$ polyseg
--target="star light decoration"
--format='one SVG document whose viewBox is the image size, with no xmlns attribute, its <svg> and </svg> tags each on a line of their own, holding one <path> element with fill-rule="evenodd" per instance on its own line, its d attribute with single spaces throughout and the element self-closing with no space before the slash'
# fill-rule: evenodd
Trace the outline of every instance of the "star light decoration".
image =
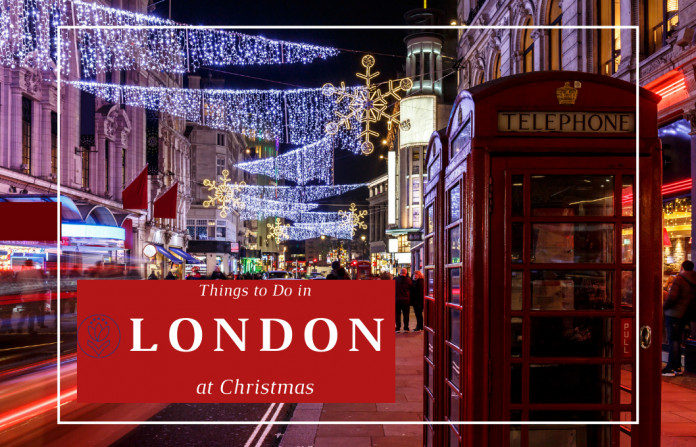
<svg viewBox="0 0 696 447">
<path fill-rule="evenodd" d="M 363 131 L 359 134 L 358 138 L 365 137 L 360 147 L 361 152 L 366 155 L 373 153 L 374 145 L 370 140 L 371 135 L 376 137 L 380 134 L 370 129 L 370 124 L 380 121 L 383 117 L 387 119 L 388 129 L 391 129 L 392 123 L 400 125 L 398 110 L 391 114 L 387 113 L 387 109 L 391 104 L 387 101 L 390 97 L 398 101 L 402 98 L 396 92 L 410 90 L 414 84 L 410 79 L 406 78 L 388 81 L 388 90 L 385 94 L 375 85 L 371 84 L 371 80 L 380 74 L 379 72 L 371 73 L 371 68 L 375 63 L 375 58 L 369 54 L 362 58 L 362 65 L 367 69 L 365 74 L 356 73 L 359 78 L 366 80 L 366 87 L 352 92 L 346 89 L 345 85 L 342 81 L 340 89 L 327 82 L 322 88 L 323 94 L 327 96 L 336 96 L 337 105 L 346 98 L 350 98 L 349 113 L 345 114 L 337 111 L 335 113 L 339 120 L 330 122 L 325 126 L 325 132 L 330 135 L 336 135 L 342 126 L 351 129 L 350 119 L 356 119 L 365 126 Z"/>
<path fill-rule="evenodd" d="M 351 231 L 351 238 L 355 235 L 356 228 L 367 229 L 367 225 L 362 221 L 369 211 L 366 210 L 358 211 L 355 204 L 353 202 L 348 210 L 346 211 L 339 210 L 338 213 L 341 220 L 338 225 L 342 229 Z"/>
<path fill-rule="evenodd" d="M 275 224 L 268 223 L 267 226 L 269 229 L 269 233 L 267 236 L 268 239 L 274 239 L 277 245 L 281 242 L 289 239 L 288 231 L 290 227 L 290 224 L 282 225 L 280 222 L 280 218 L 276 218 Z"/>
<path fill-rule="evenodd" d="M 208 191 L 215 190 L 214 197 L 208 196 L 208 200 L 203 202 L 203 206 L 207 208 L 219 204 L 220 214 L 221 218 L 225 218 L 232 209 L 244 208 L 244 204 L 241 199 L 241 190 L 246 185 L 245 182 L 235 183 L 231 183 L 228 177 L 229 171 L 224 169 L 220 178 L 220 184 L 216 184 L 216 182 L 205 179 L 203 184 L 208 187 Z"/>
</svg>

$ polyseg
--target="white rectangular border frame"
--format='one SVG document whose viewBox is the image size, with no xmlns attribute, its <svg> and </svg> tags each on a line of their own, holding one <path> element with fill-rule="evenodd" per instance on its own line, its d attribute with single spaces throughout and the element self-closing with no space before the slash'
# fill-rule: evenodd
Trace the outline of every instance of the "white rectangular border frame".
<svg viewBox="0 0 696 447">
<path fill-rule="evenodd" d="M 440 425 L 508 425 L 512 426 L 531 425 L 638 425 L 640 418 L 639 368 L 640 294 L 639 256 L 636 256 L 635 317 L 634 325 L 636 342 L 635 375 L 636 391 L 635 395 L 636 421 L 608 421 L 604 422 L 592 421 L 460 421 L 456 422 L 442 421 L 263 421 L 85 421 L 61 421 L 60 342 L 57 346 L 57 425 Z M 58 235 L 60 231 L 61 155 L 61 64 L 61 30 L 98 29 L 104 28 L 115 29 L 127 28 L 134 29 L 302 29 L 359 30 L 363 29 L 402 30 L 412 29 L 414 26 L 253 26 L 249 25 L 235 26 L 90 26 L 67 25 L 57 27 L 57 123 L 58 131 L 57 182 L 58 210 L 57 217 Z M 537 26 L 418 26 L 423 29 L 565 29 L 575 30 L 582 29 L 588 30 L 605 29 L 631 30 L 635 32 L 635 49 L 639 48 L 639 26 L 556 26 L 541 25 Z M 640 221 L 639 204 L 639 172 L 639 138 L 640 120 L 639 115 L 640 93 L 640 68 L 637 51 L 635 51 L 636 119 L 636 168 L 634 197 L 636 220 L 635 238 L 634 245 L 639 248 Z M 57 306 L 60 309 L 60 256 L 57 258 L 58 291 Z M 60 313 L 57 313 L 57 340 L 60 341 Z M 57 247 L 60 254 L 60 240 L 57 240 Z"/>
</svg>

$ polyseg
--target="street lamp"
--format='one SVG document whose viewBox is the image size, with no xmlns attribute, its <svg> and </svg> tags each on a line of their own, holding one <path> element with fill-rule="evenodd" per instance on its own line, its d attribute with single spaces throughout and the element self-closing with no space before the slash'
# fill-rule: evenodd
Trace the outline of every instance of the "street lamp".
<svg viewBox="0 0 696 447">
<path fill-rule="evenodd" d="M 362 259 L 365 260 L 365 244 L 366 236 L 362 234 L 361 239 L 363 243 L 363 248 Z"/>
</svg>

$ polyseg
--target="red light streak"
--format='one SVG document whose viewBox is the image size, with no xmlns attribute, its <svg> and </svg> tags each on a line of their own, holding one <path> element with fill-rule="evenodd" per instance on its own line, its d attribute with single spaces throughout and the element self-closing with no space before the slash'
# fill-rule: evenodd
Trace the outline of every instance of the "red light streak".
<svg viewBox="0 0 696 447">
<path fill-rule="evenodd" d="M 53 397 L 39 401 L 38 403 L 27 405 L 18 409 L 17 410 L 0 415 L 0 428 L 6 429 L 20 422 L 33 417 L 57 407 L 57 396 L 53 396 Z M 61 395 L 61 406 L 73 400 L 77 392 L 77 388 L 75 387 L 67 391 Z M 68 398 L 73 397 L 72 400 Z"/>
</svg>

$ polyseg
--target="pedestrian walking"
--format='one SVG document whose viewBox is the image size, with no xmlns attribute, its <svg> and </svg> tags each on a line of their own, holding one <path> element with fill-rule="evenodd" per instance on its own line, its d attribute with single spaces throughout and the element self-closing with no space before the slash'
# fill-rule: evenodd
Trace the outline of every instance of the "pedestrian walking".
<svg viewBox="0 0 696 447">
<path fill-rule="evenodd" d="M 401 313 L 403 316 L 404 332 L 409 332 L 410 293 L 413 284 L 412 279 L 408 277 L 408 273 L 406 268 L 402 268 L 399 275 L 395 281 L 395 286 L 396 332 L 401 333 Z"/>
<path fill-rule="evenodd" d="M 177 279 L 176 276 L 174 276 L 171 270 L 170 270 L 166 276 L 165 275 L 165 280 L 175 280 Z"/>
<path fill-rule="evenodd" d="M 350 280 L 350 277 L 344 268 L 341 266 L 340 261 L 332 261 L 332 271 L 327 275 L 326 280 Z"/>
<path fill-rule="evenodd" d="M 674 376 L 682 373 L 681 364 L 681 344 L 684 327 L 687 322 L 686 314 L 688 309 L 696 294 L 696 272 L 694 272 L 694 262 L 687 260 L 681 264 L 680 273 L 675 279 L 663 304 L 668 343 L 669 343 L 669 352 L 667 365 L 662 371 L 662 376 Z"/>
<path fill-rule="evenodd" d="M 423 274 L 420 270 L 416 270 L 414 274 L 414 279 L 413 286 L 411 290 L 410 303 L 413 308 L 417 323 L 414 331 L 423 331 L 423 318 L 424 296 L 424 279 Z"/>
</svg>

